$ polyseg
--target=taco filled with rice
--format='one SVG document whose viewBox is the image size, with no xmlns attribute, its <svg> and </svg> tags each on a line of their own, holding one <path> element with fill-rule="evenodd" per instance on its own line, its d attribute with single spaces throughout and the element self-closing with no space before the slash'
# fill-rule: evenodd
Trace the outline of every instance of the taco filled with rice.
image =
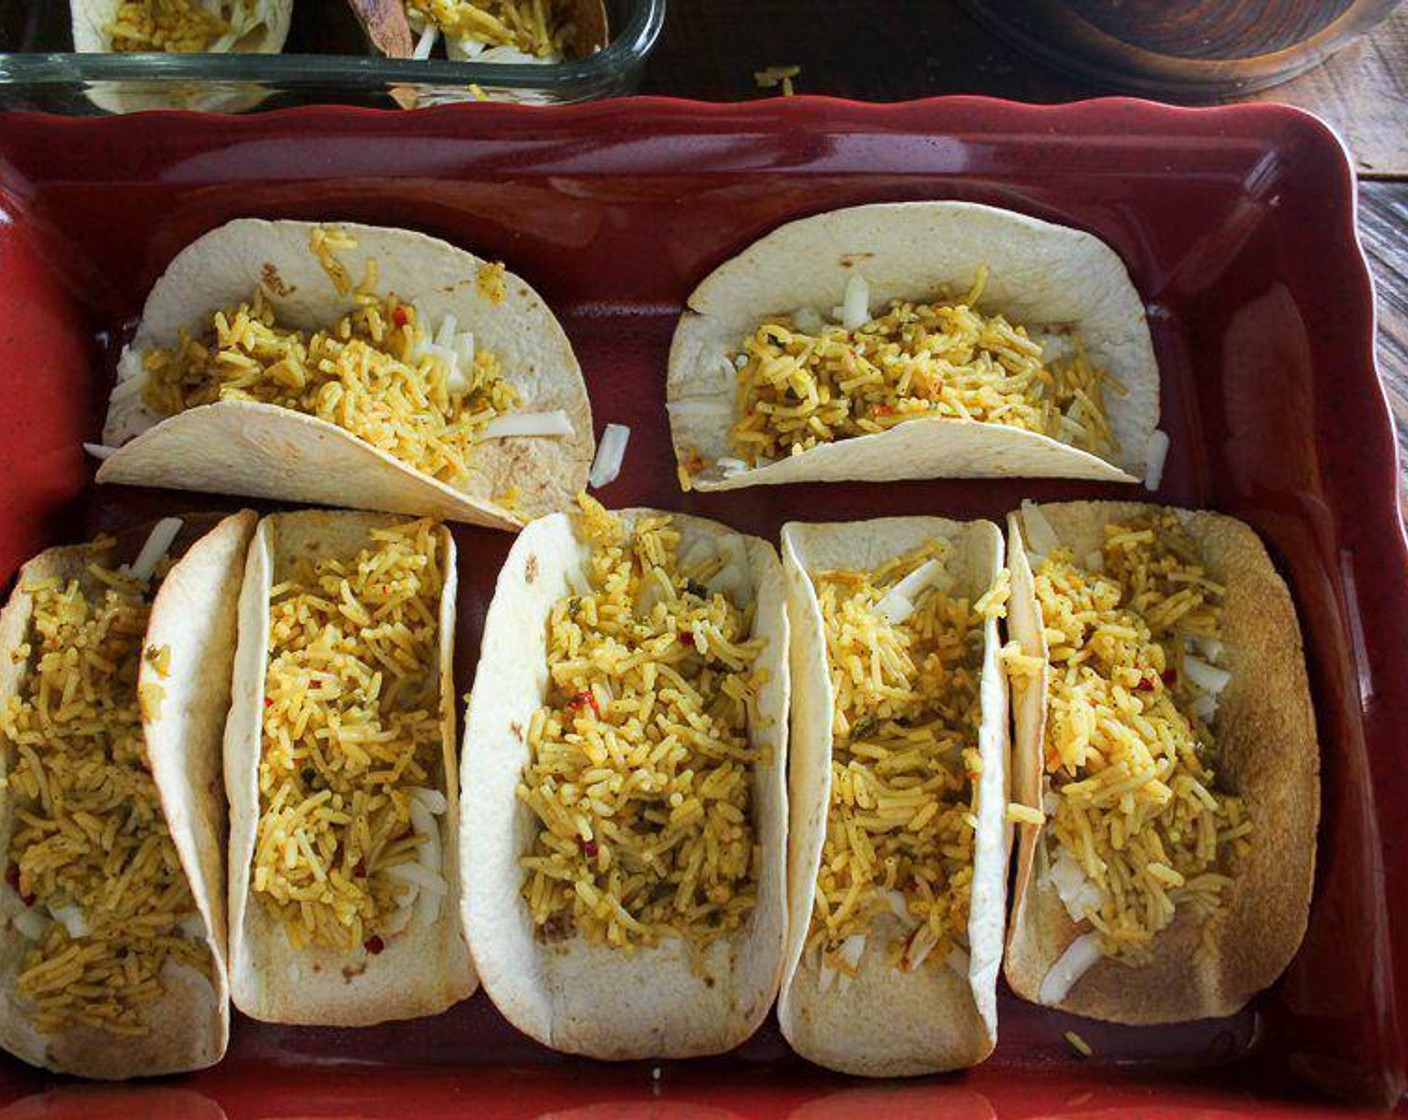
<svg viewBox="0 0 1408 1120">
<path fill-rule="evenodd" d="M 607 45 L 607 18 L 603 0 L 348 0 L 374 49 L 390 57 L 429 58 L 438 54 L 453 60 L 516 64 L 551 64 L 588 55 Z"/>
<path fill-rule="evenodd" d="M 230 806 L 230 987 L 235 1006 L 253 1018 L 274 1022 L 354 1026 L 435 1014 L 472 993 L 475 983 L 458 918 L 458 828 L 453 675 L 456 563 L 453 539 L 440 523 L 370 514 L 306 511 L 263 518 L 251 546 L 242 592 L 231 714 L 225 740 L 225 780 Z"/>
<path fill-rule="evenodd" d="M 496 1006 L 518 1029 L 554 1049 L 606 1059 L 692 1056 L 724 1052 L 749 1037 L 769 1012 L 779 983 L 785 930 L 787 634 L 781 567 L 771 544 L 699 518 L 644 509 L 611 513 L 584 496 L 580 513 L 540 519 L 520 534 L 502 571 L 487 620 L 466 726 L 463 807 L 464 919 L 479 975 Z"/>
<path fill-rule="evenodd" d="M 381 227 L 240 219 L 215 229 L 180 252 L 146 300 L 134 340 L 124 349 L 104 428 L 97 481 L 225 492 L 446 518 L 506 528 L 567 505 L 586 479 L 594 450 L 590 407 L 578 364 L 555 316 L 525 282 L 496 264 L 419 233 Z"/>
<path fill-rule="evenodd" d="M 1256 534 L 1242 522 L 1221 514 L 1130 503 L 1076 502 L 1024 507 L 1009 523 L 1010 645 L 1004 656 L 1015 696 L 1014 817 L 1022 826 L 1006 967 L 1008 982 L 1022 998 L 1094 1018 L 1133 1024 L 1175 1022 L 1233 1014 L 1280 975 L 1300 945 L 1308 921 L 1319 810 L 1319 754 L 1300 630 L 1288 590 Z"/>
<path fill-rule="evenodd" d="M 255 514 L 246 512 L 223 518 L 206 515 L 164 519 L 152 527 L 45 551 L 25 565 L 0 619 L 0 741 L 5 781 L 0 788 L 0 828 L 5 876 L 0 891 L 0 1045 L 20 1059 L 54 1071 L 107 1080 L 203 1069 L 220 1060 L 229 1039 L 229 1006 L 225 975 L 224 804 L 220 788 L 220 741 L 229 705 L 238 588 Z"/>
<path fill-rule="evenodd" d="M 825 213 L 783 225 L 716 269 L 692 293 L 676 330 L 669 360 L 667 399 L 681 485 L 703 491 L 790 482 L 948 477 L 1045 476 L 1120 481 L 1156 480 L 1167 442 L 1159 431 L 1159 376 L 1142 301 L 1117 253 L 1094 235 L 991 207 L 959 201 L 872 204 Z"/>
<path fill-rule="evenodd" d="M 288 34 L 293 5 L 292 0 L 70 0 L 74 46 L 77 52 L 150 53 L 280 53 Z"/>
<path fill-rule="evenodd" d="M 996 981 L 1002 953 L 1009 829 L 1006 823 L 1007 692 L 998 663 L 998 618 L 1004 614 L 1008 591 L 999 529 L 993 523 L 906 517 L 838 524 L 787 524 L 781 532 L 792 633 L 794 700 L 792 716 L 789 945 L 778 1015 L 783 1032 L 798 1054 L 831 1069 L 868 1076 L 916 1075 L 975 1065 L 990 1054 L 996 1042 Z"/>
</svg>

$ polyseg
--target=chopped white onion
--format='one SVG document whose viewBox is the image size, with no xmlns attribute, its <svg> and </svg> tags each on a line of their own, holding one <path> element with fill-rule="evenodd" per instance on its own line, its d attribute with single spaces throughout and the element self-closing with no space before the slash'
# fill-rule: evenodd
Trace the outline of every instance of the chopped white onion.
<svg viewBox="0 0 1408 1120">
<path fill-rule="evenodd" d="M 54 920 L 63 925 L 71 938 L 80 938 L 86 936 L 90 930 L 81 910 L 76 904 L 71 903 L 50 911 Z"/>
<path fill-rule="evenodd" d="M 1205 725 L 1211 725 L 1215 720 L 1218 704 L 1216 695 L 1210 693 L 1202 693 L 1191 705 L 1192 714 Z"/>
<path fill-rule="evenodd" d="M 118 366 L 118 378 L 110 394 L 110 402 L 115 403 L 123 401 L 141 392 L 146 382 L 146 373 L 142 355 L 133 349 L 124 350 Z"/>
<path fill-rule="evenodd" d="M 896 918 L 902 921 L 910 921 L 910 916 L 906 900 L 901 892 L 892 889 L 885 892 L 885 897 L 889 908 Z"/>
<path fill-rule="evenodd" d="M 181 518 L 167 517 L 158 522 L 144 543 L 137 557 L 127 569 L 132 578 L 144 582 L 150 579 L 160 562 L 166 555 L 181 530 L 183 523 Z"/>
<path fill-rule="evenodd" d="M 858 968 L 866 946 L 866 934 L 852 934 L 843 941 L 840 951 L 840 956 L 852 970 Z"/>
<path fill-rule="evenodd" d="M 1021 512 L 1027 543 L 1031 550 L 1043 558 L 1060 547 L 1059 538 L 1054 529 L 1037 504 L 1029 500 L 1022 500 Z"/>
<path fill-rule="evenodd" d="M 475 362 L 475 341 L 472 332 L 465 331 L 457 334 L 453 343 L 453 348 L 459 359 L 460 368 L 464 370 L 473 370 Z"/>
<path fill-rule="evenodd" d="M 1224 643 L 1219 639 L 1208 636 L 1200 636 L 1194 640 L 1198 649 L 1207 661 L 1215 663 L 1221 660 L 1224 649 Z"/>
<path fill-rule="evenodd" d="M 422 839 L 417 858 L 417 865 L 423 867 L 434 875 L 438 881 L 443 881 L 443 854 L 440 833 L 434 816 L 427 806 L 413 797 L 408 807 L 413 827 Z M 416 920 L 423 926 L 432 926 L 439 916 L 441 894 L 432 888 L 419 890 L 415 904 Z"/>
<path fill-rule="evenodd" d="M 539 412 L 511 412 L 492 418 L 480 434 L 479 439 L 489 439 L 519 437 L 556 437 L 571 436 L 574 431 L 570 420 L 563 409 Z"/>
<path fill-rule="evenodd" d="M 920 927 L 911 935 L 901 959 L 901 968 L 906 971 L 916 970 L 922 965 L 937 945 L 937 939 L 927 925 Z"/>
<path fill-rule="evenodd" d="M 715 546 L 716 553 L 724 562 L 720 570 L 705 583 L 710 595 L 732 593 L 735 603 L 744 608 L 751 599 L 751 581 L 748 574 L 746 546 L 739 535 L 730 533 L 719 538 Z"/>
<path fill-rule="evenodd" d="M 842 304 L 839 310 L 842 324 L 847 331 L 856 331 L 870 320 L 869 307 L 870 290 L 868 284 L 858 272 L 852 272 L 846 283 Z"/>
<path fill-rule="evenodd" d="M 747 464 L 743 460 L 731 457 L 721 457 L 715 460 L 715 465 L 723 477 L 732 477 L 749 469 Z"/>
<path fill-rule="evenodd" d="M 105 460 L 114 454 L 120 449 L 103 444 L 84 442 L 81 446 L 85 452 L 96 459 Z"/>
<path fill-rule="evenodd" d="M 589 475 L 588 484 L 593 488 L 601 488 L 616 480 L 621 471 L 630 436 L 630 427 L 610 422 L 604 430 Z"/>
<path fill-rule="evenodd" d="M 407 883 L 411 883 L 426 891 L 441 895 L 448 894 L 448 889 L 442 876 L 432 871 L 424 865 L 415 860 L 389 866 L 386 870 L 387 875 Z"/>
<path fill-rule="evenodd" d="M 666 409 L 672 419 L 693 418 L 705 421 L 724 420 L 732 421 L 735 406 L 731 398 L 726 399 L 709 397 L 711 398 L 690 398 L 667 402 Z"/>
<path fill-rule="evenodd" d="M 1066 910 L 1072 920 L 1078 922 L 1084 920 L 1088 913 L 1098 911 L 1101 903 L 1101 894 L 1097 885 L 1088 878 L 1078 860 L 1070 851 L 1062 847 L 1048 872 L 1049 881 L 1055 887 Z"/>
<path fill-rule="evenodd" d="M 379 923 L 379 932 L 385 938 L 389 938 L 400 933 L 408 927 L 413 916 L 417 914 L 416 905 L 423 893 L 416 887 L 412 886 L 403 894 L 397 897 L 397 907 Z"/>
<path fill-rule="evenodd" d="M 904 621 L 916 610 L 916 599 L 943 573 L 943 567 L 937 559 L 927 561 L 890 588 L 876 605 L 877 611 L 889 621 L 896 624 Z"/>
<path fill-rule="evenodd" d="M 1155 429 L 1151 434 L 1146 445 L 1146 464 L 1144 478 L 1144 487 L 1150 491 L 1156 491 L 1161 483 L 1165 464 L 1170 445 L 1168 434 L 1160 429 Z"/>
<path fill-rule="evenodd" d="M 433 341 L 436 346 L 446 349 L 453 349 L 457 331 L 457 318 L 452 313 L 447 313 L 442 319 L 440 324 L 435 333 Z"/>
<path fill-rule="evenodd" d="M 793 323 L 799 332 L 812 335 L 819 334 L 825 327 L 825 319 L 816 309 L 809 307 L 801 307 L 791 317 Z"/>
<path fill-rule="evenodd" d="M 1190 680 L 1201 689 L 1214 696 L 1220 694 L 1231 680 L 1232 674 L 1226 670 L 1219 668 L 1190 655 L 1185 655 L 1183 659 L 1183 667 Z"/>
<path fill-rule="evenodd" d="M 408 791 L 412 799 L 420 803 L 433 815 L 440 815 L 446 812 L 448 808 L 448 802 L 444 794 L 438 790 L 427 787 L 412 787 Z"/>
<path fill-rule="evenodd" d="M 1066 998 L 1075 984 L 1101 957 L 1098 940 L 1094 933 L 1086 933 L 1076 938 L 1046 974 L 1039 989 L 1038 1002 L 1048 1006 L 1058 1004 Z"/>
<path fill-rule="evenodd" d="M 1090 552 L 1085 558 L 1084 565 L 1088 571 L 1096 573 L 1101 573 L 1104 569 L 1103 551 L 1097 549 Z"/>
<path fill-rule="evenodd" d="M 438 26 L 427 20 L 412 51 L 412 58 L 423 60 L 429 58 L 439 36 Z"/>
<path fill-rule="evenodd" d="M 39 941 L 44 937 L 50 921 L 42 914 L 31 908 L 23 907 L 15 912 L 14 919 L 14 925 L 26 938 L 32 941 Z"/>
<path fill-rule="evenodd" d="M 946 964 L 952 971 L 961 976 L 967 976 L 971 963 L 969 954 L 955 945 L 946 958 Z"/>
</svg>

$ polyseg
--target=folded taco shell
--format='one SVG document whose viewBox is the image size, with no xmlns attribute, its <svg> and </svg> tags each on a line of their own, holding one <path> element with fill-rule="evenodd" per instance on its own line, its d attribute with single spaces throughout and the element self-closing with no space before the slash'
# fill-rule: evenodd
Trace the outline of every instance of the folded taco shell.
<svg viewBox="0 0 1408 1120">
<path fill-rule="evenodd" d="M 455 707 L 453 664 L 456 587 L 455 547 L 448 530 L 442 528 L 445 582 L 439 610 L 439 663 L 443 766 L 436 783 L 450 805 L 439 818 L 444 880 L 450 890 L 433 925 L 413 921 L 375 954 L 316 946 L 294 950 L 279 920 L 251 891 L 252 864 L 260 815 L 259 768 L 263 747 L 263 714 L 268 655 L 270 591 L 297 558 L 333 556 L 349 561 L 368 544 L 370 531 L 394 525 L 403 519 L 379 514 L 306 511 L 264 517 L 250 547 L 239 604 L 240 630 L 235 662 L 232 706 L 224 744 L 225 783 L 230 806 L 229 943 L 231 997 L 241 1012 L 263 1021 L 338 1026 L 360 1026 L 439 1013 L 472 993 L 476 984 L 458 919 L 458 789 L 454 739 Z"/>
<path fill-rule="evenodd" d="M 1209 952 L 1198 953 L 1202 926 L 1185 907 L 1155 939 L 1153 961 L 1136 967 L 1105 956 L 1084 972 L 1057 1007 L 1086 1017 L 1132 1024 L 1176 1022 L 1234 1014 L 1280 975 L 1299 948 L 1307 923 L 1313 882 L 1319 805 L 1319 753 L 1300 628 L 1290 594 L 1257 534 L 1237 518 L 1206 511 L 1179 511 L 1199 547 L 1209 578 L 1225 586 L 1222 644 L 1231 680 L 1219 695 L 1216 722 L 1219 785 L 1242 798 L 1254 825 L 1249 856 L 1242 860 L 1209 933 Z M 1017 995 L 1037 1003 L 1044 978 L 1083 929 L 1071 920 L 1047 874 L 1049 858 L 1041 827 L 1022 823 L 1006 967 L 1007 980 Z M 1046 675 L 1019 694 L 1015 705 L 1014 798 L 1037 809 L 1043 804 Z M 1156 512 L 1160 507 L 1140 503 L 1072 502 L 1037 506 L 1063 546 L 1082 558 L 1103 547 L 1105 524 Z M 1014 586 L 1009 611 L 1010 635 L 1026 653 L 1046 660 L 1046 646 L 1027 553 L 1030 537 L 1021 512 L 1009 517 L 1008 556 Z"/>
<path fill-rule="evenodd" d="M 167 109 L 238 112 L 254 108 L 266 99 L 269 93 L 256 82 L 213 83 L 207 87 L 203 83 L 154 81 L 145 83 L 130 81 L 98 81 L 87 84 L 87 96 L 99 108 L 114 113 Z M 110 29 L 124 0 L 69 0 L 74 51 L 81 53 L 113 53 Z M 218 44 L 219 49 L 211 53 L 264 54 L 282 53 L 288 35 L 294 0 L 263 0 L 264 18 L 246 34 L 229 44 Z"/>
<path fill-rule="evenodd" d="M 781 972 L 785 920 L 787 643 L 782 568 L 770 543 L 743 536 L 756 606 L 753 634 L 768 639 L 755 664 L 768 673 L 748 737 L 763 754 L 753 773 L 754 822 L 762 856 L 755 908 L 743 928 L 731 937 L 714 942 L 695 960 L 690 947 L 678 937 L 627 953 L 573 938 L 546 943 L 535 936 L 532 918 L 521 894 L 525 874 L 519 863 L 537 835 L 537 820 L 514 794 L 529 758 L 526 730 L 548 691 L 547 631 L 552 605 L 578 585 L 591 546 L 578 537 L 570 516 L 560 513 L 533 523 L 518 537 L 502 570 L 488 615 L 466 724 L 462 808 L 464 920 L 479 975 L 496 1006 L 515 1027 L 553 1049 L 605 1059 L 696 1056 L 724 1052 L 749 1038 L 771 1009 Z M 672 512 L 686 552 L 695 540 L 738 535 L 717 523 Z M 617 514 L 627 523 L 657 511 L 628 509 Z"/>
<path fill-rule="evenodd" d="M 54 1071 L 101 1079 L 121 1079 L 189 1071 L 214 1065 L 225 1052 L 229 1035 L 229 997 L 225 978 L 226 918 L 224 891 L 225 806 L 220 781 L 220 741 L 229 705 L 229 683 L 236 636 L 236 602 L 246 548 L 257 518 L 250 510 L 226 517 L 187 516 L 168 554 L 179 558 L 156 589 L 143 645 L 170 648 L 169 672 L 162 678 L 144 658 L 138 684 L 158 683 L 165 694 L 155 713 L 143 713 L 147 754 L 161 806 L 204 929 L 203 938 L 213 957 L 213 979 L 176 964 L 163 973 L 164 995 L 142 1009 L 141 1021 L 149 1033 L 128 1038 L 85 1026 L 46 1036 L 34 1028 L 16 986 L 30 946 L 15 925 L 15 910 L 22 905 L 13 891 L 0 892 L 0 1046 L 25 1061 Z M 47 549 L 24 566 L 0 621 L 0 705 L 18 694 L 30 664 L 10 656 L 25 639 L 33 612 L 33 596 L 25 587 L 48 578 L 83 580 L 93 553 L 87 545 Z M 116 551 L 103 553 L 104 562 L 131 562 L 150 533 L 150 526 L 119 535 Z M 0 836 L 8 850 L 15 807 L 7 792 L 0 788 Z"/>
<path fill-rule="evenodd" d="M 461 330 L 474 332 L 476 347 L 495 352 L 522 399 L 516 412 L 565 411 L 574 433 L 563 437 L 514 437 L 486 440 L 475 451 L 472 476 L 460 490 L 420 472 L 332 423 L 289 409 L 259 402 L 221 401 L 162 418 L 153 415 L 125 383 L 141 369 L 128 355 L 177 344 L 182 331 L 203 328 L 212 312 L 245 302 L 259 286 L 283 325 L 312 330 L 330 326 L 357 305 L 354 293 L 339 294 L 308 245 L 313 222 L 238 219 L 207 233 L 178 254 L 153 288 L 123 362 L 104 428 L 104 443 L 119 447 L 98 468 L 98 482 L 164 486 L 431 516 L 514 529 L 525 519 L 565 507 L 585 484 L 594 449 L 590 406 L 582 376 L 565 333 L 543 300 L 519 277 L 505 272 L 503 297 L 497 304 L 478 290 L 477 278 L 484 261 L 443 241 L 411 231 L 338 222 L 358 246 L 335 254 L 356 283 L 369 260 L 376 260 L 378 292 L 394 292 L 433 324 L 452 313 Z M 493 499 L 513 487 L 519 493 L 517 512 L 509 512 Z"/>
<path fill-rule="evenodd" d="M 808 481 L 883 480 L 938 477 L 1062 477 L 1135 482 L 1144 476 L 1147 446 L 1159 418 L 1159 377 L 1143 305 L 1118 254 L 1092 234 L 982 204 L 945 201 L 872 204 L 828 212 L 785 224 L 714 270 L 692 293 L 676 330 L 669 360 L 667 393 L 674 449 L 682 464 L 700 456 L 707 468 L 692 478 L 693 488 L 711 490 Z M 1059 327 L 1079 327 L 1092 363 L 1106 368 L 1127 391 L 1107 394 L 1106 411 L 1121 451 L 1112 462 L 1040 434 L 998 424 L 937 417 L 911 420 L 879 433 L 837 440 L 759 467 L 725 473 L 714 464 L 735 455 L 731 442 L 737 372 L 730 359 L 762 318 L 809 309 L 825 314 L 842 303 L 848 277 L 858 273 L 867 282 L 872 310 L 896 299 L 931 301 L 943 286 L 961 294 L 985 265 L 990 273 L 979 305 L 1037 333 Z"/>
<path fill-rule="evenodd" d="M 992 1053 L 997 1033 L 995 984 L 1002 956 L 1009 829 L 1005 822 L 1008 742 L 1006 681 L 998 666 L 999 637 L 996 619 L 986 621 L 980 686 L 981 716 L 977 745 L 984 765 L 979 784 L 973 884 L 968 928 L 970 964 L 965 976 L 946 966 L 904 972 L 892 966 L 881 938 L 869 937 L 854 980 L 843 990 L 836 984 L 823 991 L 817 961 L 804 959 L 830 803 L 834 704 L 821 607 L 809 572 L 834 569 L 872 570 L 936 538 L 952 545 L 946 567 L 956 589 L 976 600 L 992 586 L 1002 564 L 1002 540 L 997 526 L 987 521 L 959 522 L 930 517 L 898 517 L 846 523 L 818 524 L 788 523 L 781 535 L 788 590 L 793 682 L 789 855 L 789 927 L 786 965 L 777 1015 L 783 1032 L 797 1053 L 818 1064 L 850 1074 L 882 1077 L 915 1075 L 972 1066 Z"/>
</svg>

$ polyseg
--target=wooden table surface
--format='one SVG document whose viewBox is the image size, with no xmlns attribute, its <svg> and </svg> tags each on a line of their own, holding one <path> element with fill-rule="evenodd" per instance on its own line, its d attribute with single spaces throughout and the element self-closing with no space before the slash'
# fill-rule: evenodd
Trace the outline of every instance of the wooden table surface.
<svg viewBox="0 0 1408 1120">
<path fill-rule="evenodd" d="M 962 93 L 981 94 L 1048 103 L 1086 98 L 1110 92 L 1072 80 L 1029 59 L 982 28 L 952 0 L 886 0 L 886 19 L 876 19 L 873 5 L 847 0 L 672 0 L 663 39 L 647 67 L 641 91 L 722 101 L 779 95 L 756 87 L 753 73 L 771 66 L 800 66 L 795 91 L 883 101 Z M 1360 230 L 1376 281 L 1379 321 L 1379 363 L 1397 427 L 1402 464 L 1408 467 L 1408 4 L 1401 5 L 1379 28 L 1310 72 L 1254 97 L 1290 103 L 1317 113 L 1335 127 L 1348 144 L 1360 177 Z M 1408 481 L 1400 505 L 1408 516 Z"/>
</svg>

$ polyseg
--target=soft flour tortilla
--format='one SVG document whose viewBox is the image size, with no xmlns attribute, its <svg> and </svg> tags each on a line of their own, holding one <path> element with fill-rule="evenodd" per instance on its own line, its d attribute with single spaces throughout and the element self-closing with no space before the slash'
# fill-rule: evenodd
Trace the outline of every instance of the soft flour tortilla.
<svg viewBox="0 0 1408 1120">
<path fill-rule="evenodd" d="M 75 51 L 82 53 L 104 53 L 112 51 L 112 37 L 109 31 L 124 0 L 69 0 Z M 272 21 L 258 25 L 228 48 L 228 53 L 243 54 L 265 54 L 280 53 L 287 38 L 293 6 L 292 0 L 274 0 L 272 7 Z"/>
<path fill-rule="evenodd" d="M 787 629 L 782 571 L 773 547 L 761 539 L 743 536 L 756 604 L 753 634 L 768 640 L 757 665 L 768 673 L 749 740 L 763 754 L 753 776 L 755 827 L 763 856 L 754 912 L 737 935 L 715 942 L 695 960 L 685 940 L 673 938 L 629 954 L 574 938 L 548 943 L 538 939 L 521 891 L 525 876 L 519 862 L 537 837 L 538 821 L 514 794 L 530 755 L 525 730 L 548 692 L 547 625 L 553 604 L 580 583 L 590 546 L 577 537 L 570 515 L 560 514 L 532 523 L 517 539 L 502 570 L 488 615 L 466 726 L 462 832 L 465 924 L 481 979 L 497 1007 L 515 1027 L 553 1049 L 605 1059 L 685 1057 L 725 1052 L 748 1038 L 767 1015 L 779 985 L 786 917 L 786 717 L 788 698 Z M 694 540 L 734 534 L 717 522 L 671 513 L 687 551 Z M 628 510 L 620 514 L 627 524 L 654 511 Z"/>
<path fill-rule="evenodd" d="M 206 111 L 239 112 L 253 108 L 267 98 L 268 92 L 255 83 L 176 83 L 157 81 L 144 83 L 128 82 L 90 82 L 86 95 L 98 107 L 112 113 L 167 109 L 188 109 Z M 112 38 L 108 30 L 114 20 L 123 0 L 69 0 L 74 51 L 81 53 L 112 53 Z M 273 0 L 271 20 L 256 27 L 227 49 L 225 53 L 248 54 L 273 54 L 282 52 L 289 30 L 294 0 Z"/>
<path fill-rule="evenodd" d="M 348 0 L 371 45 L 378 53 L 395 58 L 411 58 L 419 35 L 410 26 L 404 0 Z M 572 32 L 568 53 L 573 57 L 583 57 L 606 46 L 608 41 L 607 15 L 602 0 L 560 0 L 558 6 L 571 8 Z M 450 58 L 473 61 L 473 56 L 452 52 Z"/>
<path fill-rule="evenodd" d="M 822 993 L 818 963 L 802 954 L 810 925 L 830 801 L 834 706 L 822 614 L 810 572 L 835 569 L 872 570 L 935 538 L 952 544 L 947 566 L 954 587 L 975 600 L 990 588 L 1002 565 L 1002 536 L 996 525 L 986 521 L 963 523 L 928 517 L 904 517 L 831 524 L 791 523 L 783 527 L 782 542 L 792 640 L 792 674 L 795 686 L 792 722 L 790 865 L 788 951 L 778 1015 L 784 1035 L 799 1054 L 818 1064 L 847 1073 L 871 1076 L 915 1075 L 972 1066 L 992 1053 L 997 1033 L 995 986 L 1002 955 L 1009 830 L 1004 820 L 1007 799 L 1008 703 L 1006 683 L 997 661 L 1000 644 L 996 619 L 986 621 L 980 691 L 982 714 L 977 743 L 983 762 L 978 801 L 973 890 L 969 923 L 970 967 L 965 977 L 946 966 L 903 972 L 889 965 L 888 918 L 868 941 L 856 977 L 843 992 L 837 984 Z"/>
<path fill-rule="evenodd" d="M 164 971 L 165 995 L 142 1009 L 141 1020 L 150 1033 L 130 1039 L 83 1026 L 48 1037 L 34 1029 L 16 983 L 32 944 L 14 927 L 14 915 L 22 904 L 13 891 L 0 891 L 0 1045 L 27 1062 L 60 1072 L 108 1080 L 182 1072 L 214 1065 L 225 1052 L 229 1034 L 228 990 L 225 977 L 226 914 L 223 894 L 225 809 L 219 777 L 220 739 L 229 705 L 230 669 L 235 647 L 236 601 L 247 547 L 257 516 L 246 511 L 225 518 L 187 517 L 169 555 L 181 557 L 161 583 L 154 598 L 144 646 L 170 646 L 170 668 L 164 679 L 144 660 L 138 681 L 159 683 L 165 694 L 155 718 L 143 719 L 148 756 L 164 815 L 205 929 L 203 938 L 213 957 L 213 979 L 180 964 Z M 0 705 L 18 694 L 29 666 L 8 656 L 25 640 L 34 603 L 25 586 L 43 578 L 83 579 L 91 554 L 86 545 L 49 549 L 25 565 L 0 621 Z M 122 535 L 109 563 L 132 560 L 147 537 L 150 527 Z M 7 850 L 15 811 L 12 800 L 0 789 L 0 835 Z"/>
<path fill-rule="evenodd" d="M 381 954 L 316 947 L 293 950 L 277 916 L 252 893 L 250 882 L 260 812 L 258 775 L 263 743 L 263 714 L 268 655 L 270 589 L 285 577 L 295 558 L 331 555 L 349 560 L 369 542 L 370 531 L 396 524 L 402 519 L 386 515 L 308 511 L 268 516 L 261 521 L 250 548 L 239 605 L 240 628 L 234 671 L 233 700 L 224 743 L 224 776 L 230 807 L 229 944 L 231 997 L 241 1012 L 263 1021 L 314 1025 L 359 1026 L 436 1014 L 473 993 L 476 981 L 458 921 L 458 791 L 454 745 L 453 651 L 457 579 L 454 541 L 443 527 L 445 586 L 440 603 L 440 661 L 443 767 L 436 784 L 450 804 L 439 822 L 447 888 L 436 924 L 428 927 L 413 919 L 403 932 L 387 937 Z"/>
<path fill-rule="evenodd" d="M 1253 529 L 1232 517 L 1204 511 L 1179 511 L 1202 551 L 1209 577 L 1227 587 L 1223 633 L 1225 666 L 1233 678 L 1220 696 L 1214 729 L 1220 749 L 1219 784 L 1242 797 L 1255 827 L 1251 850 L 1225 897 L 1226 909 L 1213 921 L 1211 954 L 1196 955 L 1201 929 L 1185 910 L 1156 938 L 1154 961 L 1138 968 L 1104 957 L 1078 980 L 1059 1008 L 1092 1018 L 1134 1024 L 1164 1023 L 1230 1015 L 1276 979 L 1297 951 L 1306 928 L 1313 881 L 1319 804 L 1319 753 L 1300 630 L 1290 594 Z M 1016 896 L 1006 963 L 1007 981 L 1018 995 L 1035 1002 L 1049 969 L 1085 927 L 1072 923 L 1047 875 L 1049 856 L 1039 828 L 1024 825 L 1020 839 Z M 1039 506 L 1064 546 L 1080 558 L 1102 547 L 1104 525 L 1155 511 L 1158 507 L 1138 503 L 1076 502 Z M 1045 680 L 1041 680 L 1041 701 L 1016 705 L 1015 795 L 1027 805 L 1040 807 L 1043 787 Z M 1046 658 L 1025 549 L 1022 514 L 1010 518 L 1009 564 L 1013 572 L 1013 599 L 1009 612 L 1010 633 L 1026 653 Z"/>
<path fill-rule="evenodd" d="M 443 241 L 410 231 L 345 223 L 330 223 L 354 236 L 357 249 L 336 251 L 356 285 L 369 258 L 377 260 L 379 290 L 412 302 L 432 326 L 453 313 L 461 330 L 473 331 L 476 348 L 495 352 L 522 399 L 518 412 L 565 410 L 575 433 L 567 437 L 518 437 L 485 441 L 475 451 L 472 476 L 460 490 L 426 475 L 333 424 L 293 410 L 256 402 L 218 402 L 162 419 L 145 410 L 139 392 L 119 397 L 109 408 L 102 438 L 121 449 L 101 463 L 98 482 L 165 486 L 432 516 L 515 530 L 527 518 L 567 506 L 586 483 L 594 448 L 590 405 L 581 373 L 563 329 L 538 295 L 521 279 L 506 272 L 504 298 L 496 305 L 477 290 L 477 275 L 484 261 Z M 309 330 L 328 327 L 356 306 L 354 294 L 339 295 L 308 245 L 314 223 L 239 219 L 212 230 L 179 253 L 149 294 L 136 335 L 124 354 L 123 376 L 142 376 L 128 354 L 177 345 L 181 331 L 202 328 L 213 310 L 239 305 L 259 286 L 284 325 Z M 513 487 L 519 492 L 518 512 L 510 513 L 492 499 Z"/>
<path fill-rule="evenodd" d="M 674 448 L 681 463 L 699 454 L 708 466 L 691 484 L 700 491 L 808 481 L 883 480 L 938 477 L 1064 477 L 1137 482 L 1144 474 L 1148 442 L 1159 418 L 1159 376 L 1142 301 L 1117 253 L 1091 234 L 983 205 L 958 202 L 879 203 L 829 212 L 785 224 L 715 270 L 693 292 L 676 330 L 669 360 L 667 395 Z M 1104 367 L 1128 390 L 1124 396 L 1109 391 L 1105 407 L 1121 451 L 1110 461 L 1036 433 L 991 423 L 939 418 L 913 419 L 881 433 L 848 438 L 726 477 L 714 464 L 719 458 L 736 456 L 729 434 L 735 417 L 736 371 L 731 358 L 763 318 L 811 308 L 826 316 L 841 303 L 848 277 L 858 272 L 869 285 L 871 313 L 895 299 L 931 301 L 944 286 L 960 297 L 984 265 L 990 270 L 980 309 L 1004 314 L 1037 336 L 1066 326 L 1080 328 L 1091 362 Z"/>
</svg>

